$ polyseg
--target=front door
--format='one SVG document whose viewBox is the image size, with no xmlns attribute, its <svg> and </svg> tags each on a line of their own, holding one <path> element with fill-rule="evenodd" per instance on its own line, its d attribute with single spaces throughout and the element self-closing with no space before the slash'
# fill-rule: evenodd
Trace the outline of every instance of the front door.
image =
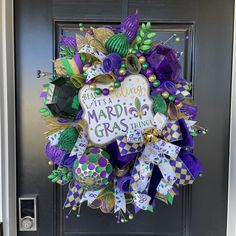
<svg viewBox="0 0 236 236">
<path fill-rule="evenodd" d="M 228 154 L 230 102 L 231 60 L 233 25 L 233 0 L 224 1 L 196 0 L 118 0 L 114 1 L 104 0 L 97 1 L 91 0 L 16 0 L 15 5 L 15 37 L 16 71 L 17 157 L 17 181 L 18 197 L 37 194 L 38 198 L 38 229 L 34 232 L 18 232 L 19 235 L 59 236 L 92 235 L 136 235 L 221 236 L 226 235 Z M 60 36 L 73 34 L 78 31 L 80 22 L 87 24 L 115 24 L 128 15 L 134 13 L 137 8 L 142 22 L 151 21 L 154 29 L 158 32 L 159 40 L 167 41 L 173 33 L 177 33 L 179 40 L 171 40 L 169 44 L 182 54 L 182 61 L 185 78 L 192 82 L 195 102 L 200 108 L 198 120 L 201 124 L 209 129 L 208 135 L 200 138 L 196 138 L 196 145 L 195 152 L 204 167 L 204 176 L 196 181 L 193 187 L 185 187 L 180 190 L 180 196 L 175 198 L 173 206 L 168 206 L 158 201 L 154 213 L 143 212 L 136 215 L 134 220 L 126 224 L 117 224 L 113 217 L 102 213 L 98 210 L 93 210 L 84 206 L 81 211 L 82 215 L 80 219 L 72 216 L 69 220 L 65 220 L 65 213 L 62 209 L 67 190 L 52 185 L 47 178 L 51 170 L 45 157 L 44 148 L 46 140 L 43 134 L 45 130 L 45 125 L 39 113 L 42 102 L 38 96 L 44 81 L 35 79 L 36 70 L 52 71 L 50 60 L 56 56 Z"/>
</svg>

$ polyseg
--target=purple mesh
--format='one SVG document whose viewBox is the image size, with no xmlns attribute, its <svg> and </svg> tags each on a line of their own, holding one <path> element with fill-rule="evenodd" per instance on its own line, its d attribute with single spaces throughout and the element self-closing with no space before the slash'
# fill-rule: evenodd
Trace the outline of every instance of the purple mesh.
<svg viewBox="0 0 236 236">
<path fill-rule="evenodd" d="M 52 146 L 49 141 L 49 143 L 46 145 L 45 152 L 49 160 L 53 162 L 54 164 L 59 165 L 60 165 L 63 159 L 66 154 L 66 152 L 59 148 L 55 146 Z"/>
<path fill-rule="evenodd" d="M 68 36 L 64 36 L 60 39 L 59 44 L 61 46 L 66 46 L 67 48 L 72 47 L 76 49 L 77 47 L 76 43 L 76 39 L 74 37 Z"/>
</svg>

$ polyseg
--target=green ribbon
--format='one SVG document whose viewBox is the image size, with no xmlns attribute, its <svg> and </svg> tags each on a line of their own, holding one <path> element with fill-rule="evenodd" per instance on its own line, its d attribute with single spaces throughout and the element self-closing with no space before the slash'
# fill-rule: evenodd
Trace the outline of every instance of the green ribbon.
<svg viewBox="0 0 236 236">
<path fill-rule="evenodd" d="M 69 62 L 67 58 L 60 58 L 61 61 L 66 71 L 69 76 L 72 76 L 74 73 Z"/>
</svg>

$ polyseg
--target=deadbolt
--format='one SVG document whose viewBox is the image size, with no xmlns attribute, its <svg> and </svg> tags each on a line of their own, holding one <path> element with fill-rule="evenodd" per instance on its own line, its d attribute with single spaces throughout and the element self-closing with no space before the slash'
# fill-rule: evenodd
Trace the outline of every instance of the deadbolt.
<svg viewBox="0 0 236 236">
<path fill-rule="evenodd" d="M 26 196 L 28 197 L 20 197 L 19 200 L 19 230 L 22 231 L 37 231 L 37 197 L 30 197 Z"/>
</svg>

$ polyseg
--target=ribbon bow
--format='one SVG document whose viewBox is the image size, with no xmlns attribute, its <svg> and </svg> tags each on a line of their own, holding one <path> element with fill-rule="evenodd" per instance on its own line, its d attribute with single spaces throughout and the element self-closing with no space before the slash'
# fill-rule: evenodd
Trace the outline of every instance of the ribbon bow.
<svg viewBox="0 0 236 236">
<path fill-rule="evenodd" d="M 150 127 L 152 128 L 145 129 L 143 133 L 143 138 L 146 143 L 156 143 L 160 138 L 161 132 L 155 128 L 154 127 Z"/>
</svg>

